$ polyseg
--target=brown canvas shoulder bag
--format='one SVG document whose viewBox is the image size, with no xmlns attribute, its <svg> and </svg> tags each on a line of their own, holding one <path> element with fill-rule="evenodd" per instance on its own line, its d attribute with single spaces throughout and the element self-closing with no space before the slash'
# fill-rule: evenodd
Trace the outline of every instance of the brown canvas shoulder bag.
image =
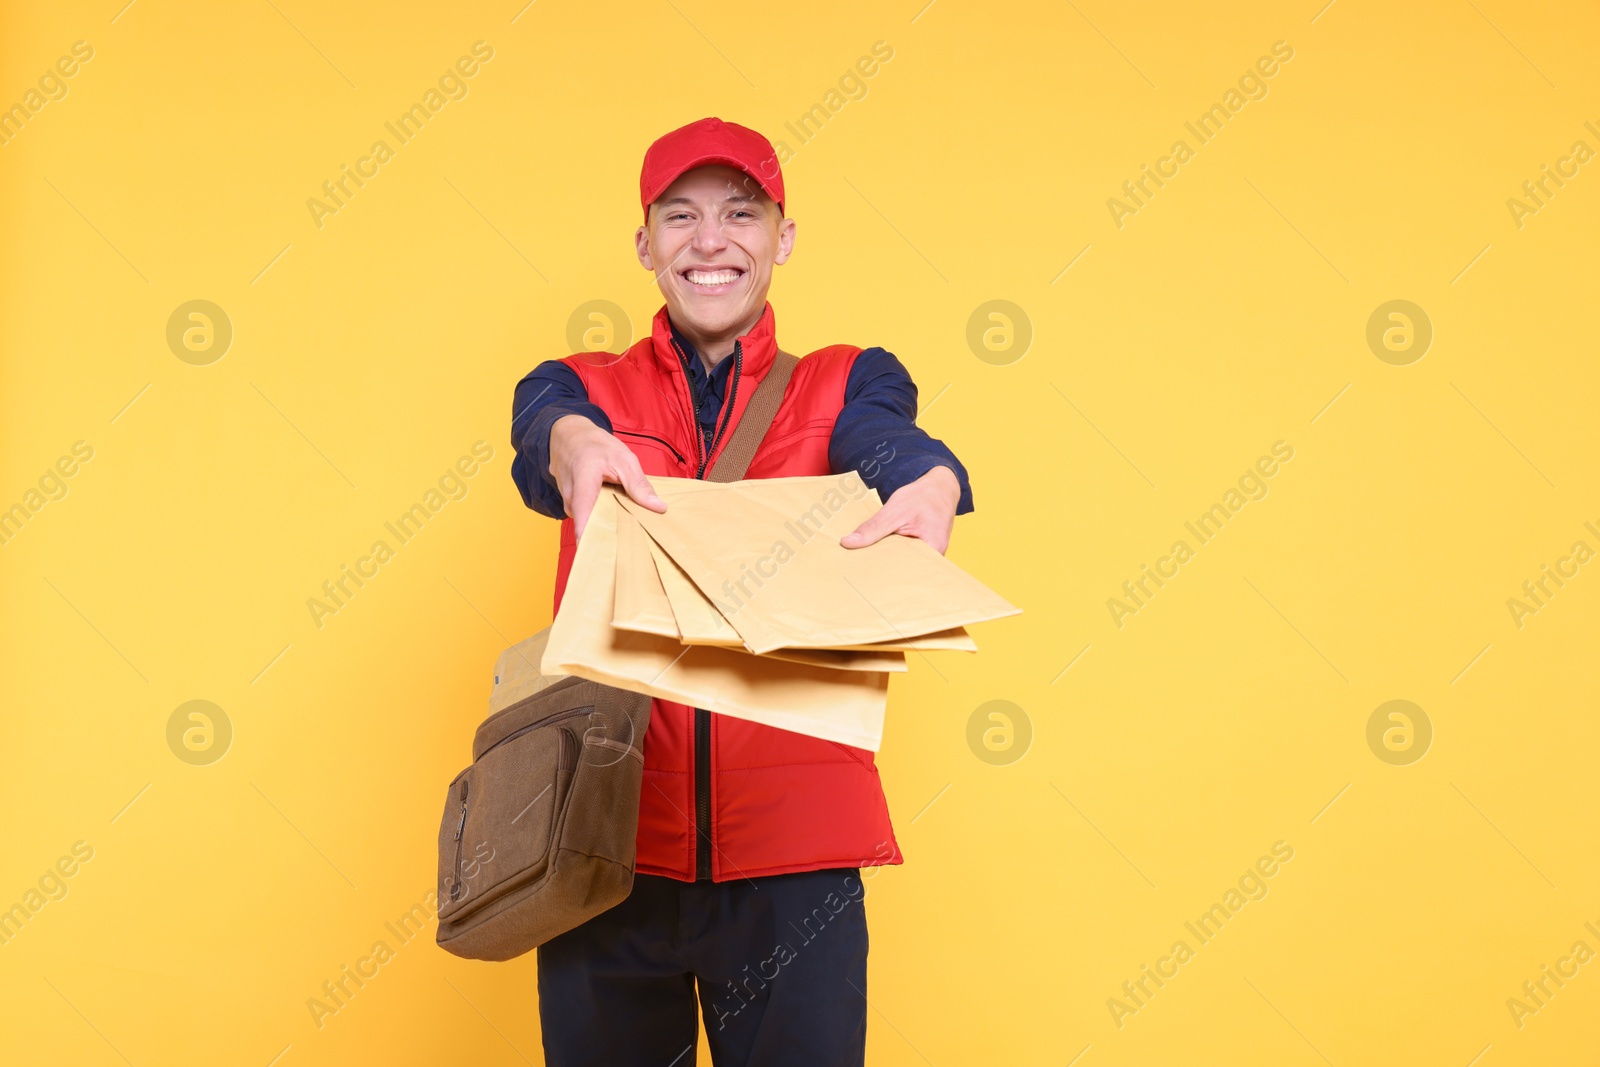
<svg viewBox="0 0 1600 1067">
<path fill-rule="evenodd" d="M 476 731 L 472 764 L 451 782 L 439 833 L 438 944 L 458 956 L 504 961 L 522 954 L 623 900 L 632 887 L 644 737 L 649 721 L 650 697 L 570 676 L 521 699 L 488 718 Z"/>
</svg>

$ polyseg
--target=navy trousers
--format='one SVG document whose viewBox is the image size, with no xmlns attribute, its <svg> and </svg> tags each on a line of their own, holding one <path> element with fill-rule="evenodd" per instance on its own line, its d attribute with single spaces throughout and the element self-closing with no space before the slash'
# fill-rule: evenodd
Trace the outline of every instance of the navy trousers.
<svg viewBox="0 0 1600 1067">
<path fill-rule="evenodd" d="M 694 1067 L 699 1020 L 703 1016 L 714 1067 L 860 1067 L 864 1064 L 868 940 L 860 871 L 851 867 L 714 882 L 688 882 L 638 873 L 630 896 L 616 906 L 540 946 L 536 955 L 544 1051 L 549 1067 Z"/>
</svg>

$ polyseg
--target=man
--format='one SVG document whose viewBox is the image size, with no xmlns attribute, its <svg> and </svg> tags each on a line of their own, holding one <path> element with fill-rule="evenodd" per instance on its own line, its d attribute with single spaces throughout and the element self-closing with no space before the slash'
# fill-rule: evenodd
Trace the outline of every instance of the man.
<svg viewBox="0 0 1600 1067">
<path fill-rule="evenodd" d="M 538 980 L 544 1047 L 552 1067 L 692 1067 L 697 1040 L 696 987 L 716 1067 L 862 1065 L 865 1045 L 867 940 L 860 867 L 901 862 L 872 752 L 656 699 L 647 732 L 634 890 L 626 901 L 538 948 Z M 527 506 L 563 521 L 555 585 L 559 608 L 577 544 L 603 482 L 615 483 L 643 507 L 666 510 L 645 476 L 704 477 L 716 461 L 777 353 L 773 310 L 766 300 L 773 268 L 791 257 L 797 225 L 785 215 L 783 178 L 771 143 L 754 130 L 708 117 L 666 134 L 646 151 L 640 181 L 645 224 L 636 233 L 636 254 L 666 298 L 649 335 L 621 354 L 579 354 L 541 364 L 516 386 L 513 411 L 513 476 Z M 832 345 L 802 357 L 745 477 L 812 476 L 855 470 L 886 500 L 883 508 L 840 543 L 862 548 L 893 532 L 918 537 L 944 552 L 956 515 L 973 509 L 965 470 L 950 450 L 915 426 L 916 390 L 903 365 L 885 349 Z"/>
</svg>

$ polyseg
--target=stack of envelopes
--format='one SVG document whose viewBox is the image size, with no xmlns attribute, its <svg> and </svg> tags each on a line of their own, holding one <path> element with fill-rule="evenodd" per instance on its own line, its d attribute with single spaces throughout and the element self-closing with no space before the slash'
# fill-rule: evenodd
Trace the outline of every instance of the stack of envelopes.
<svg viewBox="0 0 1600 1067">
<path fill-rule="evenodd" d="M 649 479 L 668 509 L 660 514 L 641 507 L 612 485 L 603 487 L 576 552 L 561 606 L 542 656 L 542 671 L 568 673 L 684 704 L 876 751 L 881 743 L 889 673 L 907 670 L 906 652 L 977 650 L 964 626 L 1021 612 L 919 539 L 893 534 L 866 548 L 844 549 L 838 541 L 882 507 L 877 493 L 851 472 L 842 475 L 761 479 L 722 483 L 659 476 Z"/>
</svg>

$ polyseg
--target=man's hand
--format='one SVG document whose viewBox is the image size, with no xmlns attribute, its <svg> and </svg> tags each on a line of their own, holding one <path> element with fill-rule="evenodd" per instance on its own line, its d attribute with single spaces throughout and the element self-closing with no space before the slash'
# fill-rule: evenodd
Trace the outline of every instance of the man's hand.
<svg viewBox="0 0 1600 1067">
<path fill-rule="evenodd" d="M 552 424 L 549 445 L 551 473 L 561 494 L 565 512 L 574 519 L 575 535 L 580 539 L 604 482 L 619 484 L 632 500 L 657 513 L 666 511 L 666 503 L 656 494 L 632 451 L 584 415 L 564 415 Z"/>
<path fill-rule="evenodd" d="M 881 509 L 839 542 L 845 548 L 859 548 L 875 543 L 892 532 L 923 539 L 943 555 L 948 546 L 960 497 L 960 484 L 950 467 L 938 466 L 919 478 L 895 491 Z"/>
</svg>

